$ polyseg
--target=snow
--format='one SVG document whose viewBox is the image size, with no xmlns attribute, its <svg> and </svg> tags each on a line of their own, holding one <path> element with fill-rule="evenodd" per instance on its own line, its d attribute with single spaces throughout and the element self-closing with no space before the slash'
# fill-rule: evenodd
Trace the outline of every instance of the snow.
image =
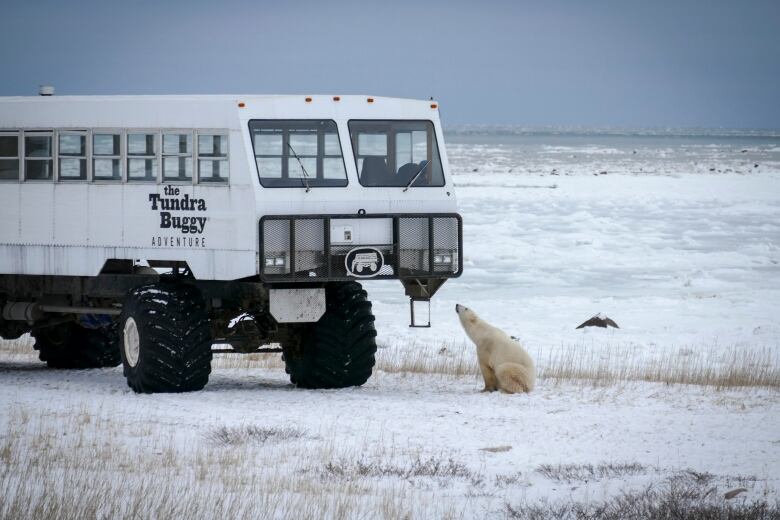
<svg viewBox="0 0 780 520">
<path fill-rule="evenodd" d="M 780 353 L 780 153 L 777 138 L 744 140 L 729 138 L 670 139 L 561 137 L 453 136 L 448 146 L 464 225 L 464 275 L 445 284 L 431 303 L 431 329 L 409 329 L 408 303 L 398 282 L 365 282 L 378 321 L 380 360 L 423 349 L 430 355 L 476 357 L 458 323 L 454 308 L 460 302 L 522 341 L 542 371 L 561 356 L 582 352 L 581 360 L 636 367 L 651 366 L 655 360 L 705 359 L 721 365 L 732 362 L 735 354 L 760 353 L 776 370 Z M 312 392 L 293 388 L 280 368 L 239 367 L 220 359 L 204 392 L 179 395 L 134 395 L 126 386 L 120 368 L 84 371 L 48 371 L 30 355 L 9 354 L 0 350 L 0 442 L 16 427 L 29 432 L 32 451 L 39 426 L 15 424 L 19 413 L 38 414 L 56 427 L 58 418 L 82 414 L 103 418 L 117 427 L 114 442 L 141 448 L 170 439 L 176 453 L 215 449 L 208 439 L 218 427 L 295 428 L 302 433 L 286 452 L 276 444 L 258 446 L 253 456 L 271 458 L 281 449 L 285 464 L 317 474 L 330 464 L 367 460 L 401 464 L 415 458 L 441 457 L 462 464 L 480 479 L 449 478 L 435 485 L 424 478 L 362 477 L 403 498 L 409 488 L 434 504 L 448 503 L 460 517 L 500 516 L 506 502 L 568 499 L 597 500 L 688 470 L 713 473 L 721 495 L 734 480 L 747 479 L 748 496 L 777 498 L 780 481 L 780 393 L 776 388 L 716 388 L 694 385 L 609 381 L 599 384 L 542 378 L 529 396 L 479 392 L 483 384 L 476 375 L 450 375 L 379 371 L 363 388 Z M 569 482 L 549 478 L 538 470 L 544 464 L 640 464 L 637 473 Z M 575 330 L 576 325 L 601 312 L 615 320 L 621 328 Z M 260 466 L 242 470 L 261 473 L 269 469 Z"/>
<path fill-rule="evenodd" d="M 518 484 L 499 489 L 491 484 L 476 488 L 486 496 L 468 502 L 463 494 L 476 486 L 453 479 L 440 484 L 435 496 L 450 497 L 468 516 L 481 517 L 481 511 L 499 511 L 505 501 L 569 498 L 597 500 L 629 487 L 640 487 L 662 476 L 688 470 L 713 473 L 723 478 L 747 477 L 758 480 L 750 490 L 754 498 L 765 485 L 775 494 L 779 484 L 780 403 L 776 394 L 759 391 L 714 391 L 704 388 L 640 383 L 604 388 L 542 382 L 531 396 L 480 392 L 477 379 L 379 373 L 362 388 L 333 391 L 307 391 L 292 388 L 281 370 L 217 369 L 205 391 L 183 395 L 135 395 L 125 386 L 120 369 L 52 373 L 26 364 L 3 363 L 0 379 L 3 407 L 0 430 L 9 431 L 9 417 L 20 410 L 47 417 L 50 425 L 65 416 L 102 417 L 116 427 L 113 442 L 134 445 L 141 455 L 169 439 L 179 452 L 216 450 L 208 438 L 217 428 L 256 425 L 266 428 L 293 428 L 304 435 L 295 443 L 294 465 L 302 465 L 313 473 L 343 461 L 398 463 L 416 458 L 440 457 L 461 463 L 490 483 L 519 474 Z M 537 471 L 542 464 L 603 464 L 640 464 L 643 468 L 631 479 L 620 475 L 567 484 L 546 478 Z M 33 443 L 41 429 L 31 422 L 27 434 Z M 278 445 L 260 447 L 270 457 Z M 335 445 L 322 456 L 323 446 Z M 410 482 L 412 489 L 426 484 Z M 144 425 L 150 432 L 138 433 Z M 498 452 L 484 451 L 499 446 Z"/>
<path fill-rule="evenodd" d="M 690 161 L 702 161 L 701 155 L 677 148 L 670 175 L 633 175 L 634 167 L 607 166 L 608 175 L 592 175 L 599 167 L 573 159 L 558 166 L 559 176 L 529 173 L 550 170 L 538 146 L 519 154 L 521 147 L 456 144 L 448 146 L 456 175 L 460 209 L 464 219 L 464 275 L 446 283 L 433 300 L 431 308 L 432 329 L 412 332 L 419 343 L 462 342 L 462 335 L 454 311 L 454 303 L 463 303 L 539 352 L 584 342 L 669 348 L 714 346 L 775 349 L 780 345 L 780 321 L 776 318 L 780 302 L 780 154 L 761 148 L 764 161 L 778 165 L 749 175 L 736 174 L 706 175 L 687 173 Z M 387 345 L 407 343 L 412 334 L 400 318 L 405 303 L 394 282 L 377 282 L 367 286 L 374 303 L 380 336 Z M 574 330 L 577 325 L 597 313 L 605 313 L 620 325 L 621 330 Z M 706 150 L 724 163 L 745 160 L 739 143 Z M 484 169 L 484 161 L 504 166 Z"/>
</svg>

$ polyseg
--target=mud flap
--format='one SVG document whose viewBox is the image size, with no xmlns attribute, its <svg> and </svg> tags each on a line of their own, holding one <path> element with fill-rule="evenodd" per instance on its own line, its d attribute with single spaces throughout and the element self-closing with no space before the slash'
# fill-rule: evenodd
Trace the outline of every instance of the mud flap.
<svg viewBox="0 0 780 520">
<path fill-rule="evenodd" d="M 317 322 L 326 310 L 325 288 L 308 288 L 306 289 L 270 289 L 269 293 L 270 303 L 270 313 L 278 323 L 298 323 Z"/>
</svg>

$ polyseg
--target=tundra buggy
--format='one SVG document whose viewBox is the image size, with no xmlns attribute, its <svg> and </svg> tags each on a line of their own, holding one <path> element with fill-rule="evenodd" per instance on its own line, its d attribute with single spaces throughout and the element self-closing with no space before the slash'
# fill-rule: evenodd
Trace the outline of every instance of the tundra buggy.
<svg viewBox="0 0 780 520">
<path fill-rule="evenodd" d="M 371 305 L 358 280 L 398 279 L 410 300 L 413 326 L 425 326 L 418 313 L 446 280 L 462 272 L 462 233 L 436 102 L 364 96 L 64 96 L 0 97 L 0 336 L 9 340 L 30 332 L 41 360 L 54 368 L 110 367 L 122 364 L 128 384 L 135 392 L 176 392 L 198 390 L 207 384 L 213 352 L 281 352 L 292 383 L 305 388 L 333 388 L 361 385 L 370 377 L 375 362 L 376 334 Z"/>
</svg>

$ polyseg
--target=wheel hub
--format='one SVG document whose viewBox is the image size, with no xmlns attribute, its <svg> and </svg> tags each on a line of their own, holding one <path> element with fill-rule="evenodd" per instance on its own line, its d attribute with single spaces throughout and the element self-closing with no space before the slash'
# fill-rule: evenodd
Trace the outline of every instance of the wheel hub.
<svg viewBox="0 0 780 520">
<path fill-rule="evenodd" d="M 123 347 L 126 361 L 131 367 L 135 367 L 138 362 L 140 351 L 140 339 L 136 322 L 131 316 L 125 322 L 123 332 Z"/>
</svg>

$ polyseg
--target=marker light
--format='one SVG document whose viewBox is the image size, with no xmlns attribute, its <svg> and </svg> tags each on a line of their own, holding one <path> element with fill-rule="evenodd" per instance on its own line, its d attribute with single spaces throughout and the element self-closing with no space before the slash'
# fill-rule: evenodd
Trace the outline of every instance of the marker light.
<svg viewBox="0 0 780 520">
<path fill-rule="evenodd" d="M 271 256 L 269 257 L 265 257 L 265 267 L 281 267 L 285 266 L 285 256 Z"/>
<path fill-rule="evenodd" d="M 447 265 L 452 264 L 453 260 L 453 256 L 450 254 L 437 254 L 435 255 L 434 256 L 434 264 L 445 264 Z"/>
<path fill-rule="evenodd" d="M 431 109 L 435 109 L 438 108 L 438 105 L 435 103 L 431 104 L 430 107 Z"/>
<path fill-rule="evenodd" d="M 309 103 L 312 102 L 312 98 L 310 97 L 306 97 L 305 100 L 305 102 Z"/>
<path fill-rule="evenodd" d="M 374 98 L 369 97 L 368 99 L 367 97 L 367 101 L 368 103 L 372 103 L 374 102 Z"/>
<path fill-rule="evenodd" d="M 243 102 L 239 102 L 238 105 L 239 108 L 243 108 L 245 107 L 245 103 Z"/>
<path fill-rule="evenodd" d="M 340 96 L 334 96 L 333 99 L 333 101 L 337 102 L 341 100 Z"/>
</svg>

